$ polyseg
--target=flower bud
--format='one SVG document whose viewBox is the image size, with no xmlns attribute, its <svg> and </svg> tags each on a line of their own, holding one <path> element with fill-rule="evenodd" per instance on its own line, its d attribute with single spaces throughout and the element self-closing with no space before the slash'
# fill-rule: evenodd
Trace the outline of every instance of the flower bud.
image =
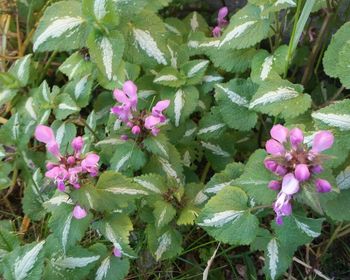
<svg viewBox="0 0 350 280">
<path fill-rule="evenodd" d="M 71 165 L 75 163 L 75 157 L 73 156 L 69 156 L 67 159 L 67 163 Z"/>
<path fill-rule="evenodd" d="M 270 159 L 266 159 L 265 158 L 264 163 L 265 168 L 273 172 L 275 172 L 275 171 L 277 167 L 277 163 L 274 161 Z"/>
<path fill-rule="evenodd" d="M 75 152 L 78 153 L 82 150 L 84 143 L 84 141 L 82 137 L 80 136 L 76 137 L 75 137 L 72 142 L 71 145 Z"/>
<path fill-rule="evenodd" d="M 131 132 L 135 135 L 136 135 L 140 134 L 141 130 L 139 126 L 135 125 L 134 127 L 133 125 Z"/>
<path fill-rule="evenodd" d="M 128 140 L 128 136 L 124 134 L 120 136 L 120 139 L 124 141 L 127 141 Z"/>
<path fill-rule="evenodd" d="M 280 165 L 277 165 L 277 166 L 274 172 L 278 175 L 280 176 L 284 176 L 287 172 L 287 169 L 284 167 Z"/>
<path fill-rule="evenodd" d="M 76 205 L 73 210 L 73 214 L 74 218 L 79 219 L 84 219 L 82 218 L 86 217 L 87 213 L 86 210 L 78 205 Z"/>
<path fill-rule="evenodd" d="M 310 177 L 310 172 L 307 165 L 305 164 L 298 164 L 295 169 L 295 173 L 294 171 L 295 177 L 296 179 L 301 182 L 307 181 Z"/>
<path fill-rule="evenodd" d="M 311 168 L 311 172 L 315 174 L 319 174 L 323 172 L 324 169 L 323 168 L 321 165 L 316 165 Z"/>
<path fill-rule="evenodd" d="M 287 128 L 279 124 L 275 125 L 274 125 L 270 131 L 270 133 L 271 137 L 281 143 L 286 142 L 287 138 L 289 132 Z"/>
<path fill-rule="evenodd" d="M 302 130 L 301 130 L 298 128 L 293 128 L 290 132 L 290 141 L 293 148 L 297 148 L 299 145 L 303 143 L 304 138 Z"/>
<path fill-rule="evenodd" d="M 268 187 L 269 188 L 272 190 L 277 191 L 279 191 L 281 187 L 281 182 L 276 180 L 273 180 L 269 182 Z"/>
<path fill-rule="evenodd" d="M 119 258 L 123 255 L 122 254 L 121 250 L 115 247 L 113 250 L 113 252 L 114 256 Z"/>
<path fill-rule="evenodd" d="M 317 179 L 315 182 L 315 184 L 317 192 L 323 193 L 331 191 L 332 188 L 330 183 L 326 180 L 322 179 Z"/>
</svg>

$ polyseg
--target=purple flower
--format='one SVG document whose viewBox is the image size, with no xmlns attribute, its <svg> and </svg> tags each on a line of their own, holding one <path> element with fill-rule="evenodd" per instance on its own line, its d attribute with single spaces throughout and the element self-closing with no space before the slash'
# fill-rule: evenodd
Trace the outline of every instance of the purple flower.
<svg viewBox="0 0 350 280">
<path fill-rule="evenodd" d="M 322 179 L 316 179 L 315 183 L 316 187 L 316 190 L 321 193 L 330 192 L 332 188 L 330 183 L 326 180 Z"/>
<path fill-rule="evenodd" d="M 58 158 L 61 156 L 60 153 L 58 144 L 56 141 L 53 131 L 50 127 L 43 125 L 39 125 L 36 127 L 35 134 L 35 138 L 39 141 L 45 143 L 46 145 L 47 150 L 56 157 Z"/>
<path fill-rule="evenodd" d="M 228 22 L 225 18 L 228 14 L 228 9 L 227 7 L 223 7 L 219 10 L 217 20 L 217 25 L 212 31 L 213 36 L 216 37 L 220 37 L 222 28 L 226 26 L 228 23 Z"/>
<path fill-rule="evenodd" d="M 267 141 L 265 145 L 266 149 L 267 152 L 273 155 L 281 155 L 285 153 L 285 149 L 283 145 L 279 142 L 273 139 L 271 139 Z"/>
<path fill-rule="evenodd" d="M 310 177 L 310 172 L 308 166 L 305 164 L 298 164 L 295 169 L 295 176 L 298 181 L 302 182 L 307 181 Z"/>
<path fill-rule="evenodd" d="M 73 149 L 75 152 L 76 153 L 80 153 L 83 147 L 84 143 L 84 141 L 82 137 L 80 136 L 76 137 L 72 140 L 72 141 L 71 145 Z"/>
<path fill-rule="evenodd" d="M 275 172 L 278 165 L 274 160 L 269 159 L 265 159 L 264 162 L 265 168 L 273 172 Z"/>
<path fill-rule="evenodd" d="M 287 128 L 279 124 L 278 125 L 274 125 L 270 131 L 270 134 L 272 138 L 276 140 L 280 143 L 283 143 L 287 141 L 288 133 L 289 132 Z"/>
<path fill-rule="evenodd" d="M 303 143 L 304 137 L 303 132 L 298 128 L 293 128 L 290 132 L 290 141 L 293 148 L 297 148 L 299 145 Z"/>
<path fill-rule="evenodd" d="M 167 109 L 168 108 L 170 104 L 170 100 L 164 100 L 157 102 L 157 103 L 152 109 L 152 116 L 153 116 L 160 119 L 160 122 L 165 122 L 166 118 L 163 114 L 163 111 Z"/>
<path fill-rule="evenodd" d="M 48 170 L 45 174 L 46 177 L 51 179 L 55 181 L 53 182 L 56 182 L 58 190 L 61 191 L 65 191 L 65 186 L 64 182 L 68 179 L 69 175 L 68 171 L 63 167 L 61 166 L 55 166 Z"/>
<path fill-rule="evenodd" d="M 269 182 L 268 187 L 268 188 L 272 189 L 270 190 L 279 191 L 281 188 L 281 182 L 276 180 L 273 180 Z"/>
<path fill-rule="evenodd" d="M 123 122 L 127 122 L 129 120 L 133 117 L 132 112 L 132 111 L 136 111 L 137 104 L 138 100 L 137 93 L 137 88 L 135 84 L 131 81 L 126 81 L 123 86 L 123 90 L 115 89 L 113 93 L 114 97 L 121 105 L 119 106 L 114 106 L 111 110 L 111 112 L 119 117 L 119 119 L 123 121 Z"/>
<path fill-rule="evenodd" d="M 121 250 L 115 247 L 113 250 L 113 252 L 114 256 L 119 258 L 123 255 L 122 254 Z"/>
<path fill-rule="evenodd" d="M 328 149 L 332 146 L 334 141 L 334 137 L 332 133 L 329 131 L 319 131 L 314 137 L 312 147 L 312 152 L 317 153 L 321 152 Z"/>
<path fill-rule="evenodd" d="M 291 200 L 291 196 L 281 191 L 278 195 L 276 200 L 273 206 L 274 210 L 276 214 L 276 222 L 278 225 L 282 225 L 283 223 L 282 217 L 285 216 L 289 216 L 292 212 L 292 207 L 290 202 Z"/>
<path fill-rule="evenodd" d="M 141 130 L 139 126 L 135 125 L 134 127 L 133 125 L 131 132 L 133 133 L 131 134 L 137 135 L 141 133 Z"/>
<path fill-rule="evenodd" d="M 217 26 L 213 28 L 212 33 L 213 37 L 220 37 L 221 35 L 221 28 L 218 26 Z"/>
<path fill-rule="evenodd" d="M 73 210 L 73 214 L 74 218 L 78 219 L 82 219 L 86 217 L 87 215 L 87 214 L 86 210 L 79 205 L 76 205 Z"/>
<path fill-rule="evenodd" d="M 298 192 L 299 190 L 299 182 L 294 176 L 292 173 L 287 173 L 283 178 L 282 183 L 282 187 L 281 191 L 287 194 L 288 195 L 292 195 Z"/>
<path fill-rule="evenodd" d="M 82 160 L 81 165 L 83 171 L 90 173 L 90 176 L 95 177 L 93 176 L 97 176 L 98 172 L 98 162 L 100 158 L 99 156 L 93 153 L 90 153 Z"/>
</svg>

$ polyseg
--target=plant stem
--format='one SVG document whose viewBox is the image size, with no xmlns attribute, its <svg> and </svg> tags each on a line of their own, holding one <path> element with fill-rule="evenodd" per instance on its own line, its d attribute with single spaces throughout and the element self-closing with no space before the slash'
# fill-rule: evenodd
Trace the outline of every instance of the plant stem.
<svg viewBox="0 0 350 280">
<path fill-rule="evenodd" d="M 294 19 L 294 23 L 289 45 L 288 50 L 287 57 L 287 61 L 284 74 L 284 79 L 287 75 L 287 74 L 289 66 L 293 51 L 292 52 L 293 47 L 293 43 L 296 32 L 298 22 L 301 10 L 302 1 L 300 0 L 298 0 L 297 3 L 297 8 L 296 13 Z"/>
<path fill-rule="evenodd" d="M 202 174 L 201 177 L 200 181 L 203 183 L 205 183 L 206 178 L 210 168 L 210 162 L 207 162 L 205 166 Z"/>
<path fill-rule="evenodd" d="M 311 54 L 306 65 L 306 68 L 302 78 L 301 84 L 305 86 L 308 82 L 310 78 L 313 71 L 314 66 L 316 58 L 322 46 L 323 40 L 325 37 L 331 21 L 333 14 L 332 10 L 327 9 L 326 12 L 326 16 L 324 20 L 321 28 L 319 32 L 319 36 L 317 38 L 314 46 L 312 49 Z"/>
<path fill-rule="evenodd" d="M 322 253 L 323 256 L 327 251 L 333 242 L 337 237 L 338 233 L 340 230 L 342 226 L 342 223 L 340 223 L 336 228 L 333 233 L 326 246 L 323 252 Z"/>
</svg>

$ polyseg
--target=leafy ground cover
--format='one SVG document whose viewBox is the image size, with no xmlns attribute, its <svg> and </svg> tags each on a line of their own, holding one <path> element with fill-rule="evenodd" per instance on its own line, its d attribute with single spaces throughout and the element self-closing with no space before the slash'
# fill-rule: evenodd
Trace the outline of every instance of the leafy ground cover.
<svg viewBox="0 0 350 280">
<path fill-rule="evenodd" d="M 350 275 L 350 207 L 350 102 L 348 98 L 350 85 L 350 2 L 343 0 L 258 0 L 240 1 L 102 0 L 62 1 L 25 0 L 1 2 L 0 95 L 0 278 L 11 279 L 348 279 Z"/>
</svg>

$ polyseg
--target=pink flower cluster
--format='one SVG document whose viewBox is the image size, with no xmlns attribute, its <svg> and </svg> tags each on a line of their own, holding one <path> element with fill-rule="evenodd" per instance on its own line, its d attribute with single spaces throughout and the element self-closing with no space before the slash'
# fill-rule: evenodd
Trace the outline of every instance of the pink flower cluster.
<svg viewBox="0 0 350 280">
<path fill-rule="evenodd" d="M 228 14 L 228 9 L 227 7 L 223 7 L 219 10 L 217 20 L 217 25 L 212 31 L 213 37 L 220 37 L 221 35 L 222 28 L 226 26 L 228 23 L 228 22 L 225 18 Z"/>
<path fill-rule="evenodd" d="M 322 161 L 325 157 L 320 153 L 332 147 L 334 139 L 333 134 L 329 131 L 319 131 L 314 135 L 311 150 L 304 143 L 304 136 L 302 131 L 298 128 L 294 128 L 290 130 L 279 124 L 272 127 L 270 134 L 272 138 L 266 142 L 266 150 L 270 155 L 265 159 L 264 164 L 267 169 L 279 176 L 283 178 L 279 181 L 275 180 L 271 181 L 268 186 L 271 190 L 279 191 L 277 198 L 274 204 L 274 210 L 276 214 L 276 221 L 278 225 L 283 223 L 282 217 L 290 215 L 292 211 L 292 207 L 291 202 L 294 194 L 298 192 L 300 188 L 300 184 L 308 181 L 313 180 L 317 191 L 321 193 L 330 191 L 332 187 L 328 181 L 323 179 L 314 179 L 314 175 L 322 173 L 323 169 L 322 165 Z"/>
<path fill-rule="evenodd" d="M 115 89 L 113 93 L 114 97 L 121 105 L 115 106 L 111 109 L 111 113 L 115 114 L 121 121 L 131 128 L 132 134 L 136 135 L 149 131 L 155 136 L 160 132 L 159 125 L 165 122 L 167 118 L 163 115 L 163 111 L 168 108 L 170 104 L 170 100 L 164 100 L 160 101 L 152 108 L 152 112 L 150 115 L 146 115 L 146 112 L 137 113 L 137 105 L 138 101 L 137 92 L 137 88 L 135 84 L 131 81 L 126 81 L 123 86 L 123 90 Z M 127 139 L 127 136 L 123 136 L 124 139 Z"/>
<path fill-rule="evenodd" d="M 37 125 L 35 132 L 35 137 L 37 140 L 46 144 L 47 151 L 57 158 L 57 162 L 50 162 L 46 163 L 47 171 L 44 175 L 55 182 L 59 191 L 65 191 L 67 183 L 76 189 L 80 188 L 79 178 L 83 175 L 88 174 L 93 177 L 98 176 L 98 166 L 99 156 L 94 153 L 89 153 L 83 156 L 81 153 L 84 143 L 83 138 L 79 136 L 73 139 L 71 145 L 74 151 L 73 154 L 64 156 L 60 154 L 59 146 L 57 142 L 53 131 L 50 127 L 43 125 Z M 84 218 L 87 214 L 85 210 L 78 205 L 76 205 L 73 211 L 74 217 L 78 219 Z"/>
</svg>

